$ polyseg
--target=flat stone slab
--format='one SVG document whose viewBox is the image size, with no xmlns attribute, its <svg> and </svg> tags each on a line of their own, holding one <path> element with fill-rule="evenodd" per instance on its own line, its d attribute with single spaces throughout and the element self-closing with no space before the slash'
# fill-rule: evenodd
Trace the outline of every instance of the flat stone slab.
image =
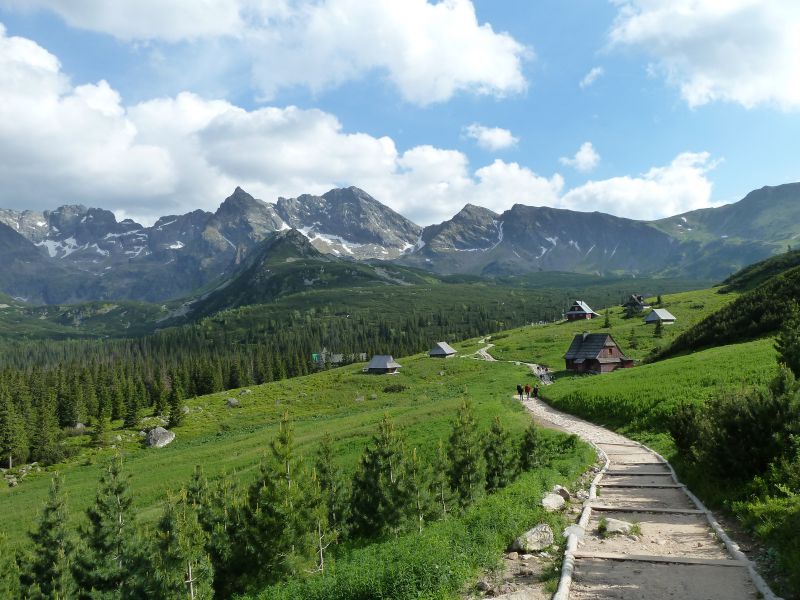
<svg viewBox="0 0 800 600">
<path fill-rule="evenodd" d="M 750 579 L 746 568 L 733 568 L 719 565 L 662 563 L 610 560 L 595 558 L 583 558 L 576 560 L 573 582 L 570 595 L 571 600 L 753 600 L 759 596 Z"/>
<path fill-rule="evenodd" d="M 623 485 L 677 485 L 675 481 L 671 475 L 663 473 L 653 474 L 643 474 L 641 473 L 633 475 L 626 473 L 620 474 L 613 472 L 606 472 L 600 484 L 606 486 L 610 484 Z"/>
</svg>

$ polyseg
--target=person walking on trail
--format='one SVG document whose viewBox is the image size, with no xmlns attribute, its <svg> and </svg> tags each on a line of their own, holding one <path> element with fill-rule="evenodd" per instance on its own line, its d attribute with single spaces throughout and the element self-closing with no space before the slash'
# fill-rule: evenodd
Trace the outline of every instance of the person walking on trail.
<svg viewBox="0 0 800 600">
<path fill-rule="evenodd" d="M 531 387 L 529 383 L 528 385 L 527 382 L 524 389 L 526 396 L 526 397 L 529 401 L 530 399 Z"/>
<path fill-rule="evenodd" d="M 516 387 L 519 398 L 521 402 L 523 399 L 523 389 L 521 385 L 519 383 Z"/>
<path fill-rule="evenodd" d="M 534 399 L 538 399 L 539 397 L 539 387 L 537 383 L 533 388 L 533 393 Z"/>
</svg>

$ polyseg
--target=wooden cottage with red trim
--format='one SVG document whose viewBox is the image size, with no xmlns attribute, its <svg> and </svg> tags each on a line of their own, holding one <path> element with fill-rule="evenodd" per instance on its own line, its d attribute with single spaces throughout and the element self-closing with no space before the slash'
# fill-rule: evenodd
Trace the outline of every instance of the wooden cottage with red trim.
<svg viewBox="0 0 800 600">
<path fill-rule="evenodd" d="M 566 363 L 566 369 L 580 373 L 605 373 L 613 371 L 619 368 L 628 368 L 633 367 L 633 360 L 624 355 L 611 335 L 606 333 L 585 333 L 575 336 L 567 352 L 564 356 Z"/>
<path fill-rule="evenodd" d="M 574 320 L 590 319 L 598 317 L 600 316 L 595 312 L 584 302 L 580 300 L 575 300 L 571 307 L 565 314 L 566 318 L 571 321 Z"/>
</svg>

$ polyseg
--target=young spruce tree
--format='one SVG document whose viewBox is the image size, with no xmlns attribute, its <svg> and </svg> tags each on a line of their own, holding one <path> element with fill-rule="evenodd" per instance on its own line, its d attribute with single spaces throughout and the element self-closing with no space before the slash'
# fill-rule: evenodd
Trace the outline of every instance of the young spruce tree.
<svg viewBox="0 0 800 600">
<path fill-rule="evenodd" d="M 436 453 L 432 465 L 432 473 L 431 488 L 433 493 L 435 513 L 438 518 L 445 518 L 451 509 L 451 505 L 453 498 L 448 475 L 449 471 L 449 463 L 445 446 L 443 442 L 439 440 Z"/>
<path fill-rule="evenodd" d="M 410 521 L 414 522 L 414 528 L 421 533 L 427 521 L 434 512 L 432 491 L 432 482 L 430 468 L 419 456 L 416 448 L 413 448 L 407 464 L 407 488 L 410 505 L 408 512 Z"/>
<path fill-rule="evenodd" d="M 11 600 L 18 600 L 21 598 L 20 593 L 20 572 L 15 550 L 10 544 L 4 534 L 0 534 L 0 598 Z"/>
<path fill-rule="evenodd" d="M 13 468 L 15 463 L 24 462 L 28 456 L 28 441 L 25 426 L 17 411 L 10 394 L 6 388 L 0 388 L 0 465 L 4 465 L 9 468 Z"/>
<path fill-rule="evenodd" d="M 24 565 L 22 582 L 25 588 L 25 597 L 34 600 L 62 600 L 75 597 L 76 588 L 71 569 L 74 556 L 74 541 L 68 523 L 69 519 L 61 474 L 56 472 L 52 479 L 48 498 L 43 508 L 37 525 L 30 535 L 32 546 Z"/>
<path fill-rule="evenodd" d="M 86 511 L 88 523 L 81 528 L 81 541 L 72 571 L 80 589 L 79 598 L 89 600 L 117 600 L 122 598 L 135 564 L 136 533 L 132 505 L 132 497 L 129 486 L 129 478 L 123 471 L 123 459 L 117 453 L 103 469 L 94 502 Z"/>
<path fill-rule="evenodd" d="M 366 447 L 353 478 L 351 508 L 351 524 L 355 535 L 363 537 L 372 537 L 398 532 L 404 524 L 408 508 L 408 491 L 406 485 L 406 462 L 403 438 L 396 430 L 392 421 L 385 415 L 371 444 Z"/>
<path fill-rule="evenodd" d="M 349 501 L 343 470 L 335 463 L 331 433 L 326 433 L 318 449 L 315 467 L 317 478 L 324 502 L 327 508 L 327 517 L 329 527 L 338 532 L 339 537 L 344 535 L 344 528 L 347 517 L 346 513 Z"/>
<path fill-rule="evenodd" d="M 482 451 L 482 441 L 472 409 L 471 404 L 465 400 L 461 405 L 454 423 L 448 446 L 449 471 L 448 475 L 456 500 L 462 509 L 467 507 L 483 494 L 485 487 L 485 464 Z"/>
<path fill-rule="evenodd" d="M 153 561 L 152 595 L 162 600 L 210 600 L 213 596 L 213 568 L 206 550 L 206 535 L 198 522 L 197 516 L 192 506 L 187 502 L 186 492 L 182 491 L 177 497 L 169 497 L 165 505 L 164 511 L 155 531 L 155 550 Z"/>
<path fill-rule="evenodd" d="M 287 573 L 295 573 L 305 568 L 313 555 L 311 537 L 314 527 L 310 513 L 313 508 L 309 498 L 309 478 L 301 459 L 295 451 L 293 430 L 286 414 L 284 413 L 277 438 L 271 442 L 269 455 L 262 460 L 259 476 L 249 489 L 246 520 L 248 545 L 253 554 L 253 560 L 258 560 L 262 566 L 260 578 L 272 581 Z"/>
<path fill-rule="evenodd" d="M 484 456 L 486 463 L 486 488 L 489 493 L 506 487 L 513 479 L 516 468 L 516 457 L 512 446 L 510 433 L 505 429 L 497 416 L 493 420 L 484 450 Z"/>
<path fill-rule="evenodd" d="M 183 406 L 183 391 L 180 383 L 177 377 L 173 373 L 172 380 L 172 388 L 168 399 L 169 415 L 168 427 L 173 428 L 181 424 L 183 420 L 183 414 L 182 410 Z"/>
</svg>

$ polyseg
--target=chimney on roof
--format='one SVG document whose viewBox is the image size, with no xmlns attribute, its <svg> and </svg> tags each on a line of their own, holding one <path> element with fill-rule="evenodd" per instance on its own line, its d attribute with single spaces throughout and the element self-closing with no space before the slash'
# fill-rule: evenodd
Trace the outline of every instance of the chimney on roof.
<svg viewBox="0 0 800 600">
<path fill-rule="evenodd" d="M 589 332 L 588 331 L 584 331 L 582 334 L 582 340 L 585 341 L 589 334 Z"/>
</svg>

